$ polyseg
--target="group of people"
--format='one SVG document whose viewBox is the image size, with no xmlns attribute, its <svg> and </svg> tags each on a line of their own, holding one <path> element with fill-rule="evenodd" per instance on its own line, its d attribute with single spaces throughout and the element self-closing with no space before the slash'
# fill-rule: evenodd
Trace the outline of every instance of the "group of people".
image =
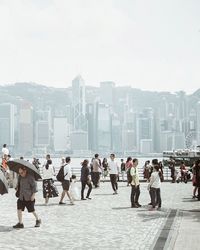
<svg viewBox="0 0 200 250">
<path fill-rule="evenodd" d="M 161 208 L 161 194 L 160 190 L 161 186 L 161 182 L 163 181 L 163 172 L 162 167 L 159 163 L 157 159 L 153 159 L 151 166 L 149 161 L 148 163 L 149 165 L 148 168 L 148 173 L 145 177 L 149 183 L 148 185 L 148 189 L 150 196 L 150 200 L 152 201 L 148 204 L 152 206 L 151 210 L 155 210 L 156 206 L 158 206 L 158 208 Z M 131 202 L 131 207 L 133 208 L 137 208 L 142 206 L 139 202 L 140 193 L 140 189 L 139 174 L 137 166 L 138 166 L 138 159 L 136 158 L 132 159 L 131 157 L 128 157 L 125 166 L 127 170 L 127 173 L 130 173 L 130 181 L 129 181 L 131 185 L 131 194 L 130 198 Z"/>
<path fill-rule="evenodd" d="M 86 158 L 81 164 L 81 174 L 80 178 L 81 184 L 81 190 L 80 192 L 81 200 L 90 200 L 90 197 L 93 187 L 96 188 L 100 187 L 100 178 L 102 171 L 104 175 L 103 179 L 109 175 L 112 189 L 113 189 L 113 195 L 118 194 L 118 186 L 119 174 L 122 173 L 122 180 L 125 180 L 125 173 L 127 176 L 127 185 L 131 186 L 130 200 L 132 208 L 138 208 L 142 206 L 139 202 L 140 194 L 140 186 L 138 164 L 138 158 L 127 157 L 126 163 L 122 158 L 121 161 L 121 165 L 119 166 L 114 154 L 110 154 L 110 161 L 105 158 L 101 161 L 96 153 L 90 163 Z M 18 223 L 12 227 L 15 228 L 23 228 L 22 213 L 25 208 L 34 215 L 36 222 L 34 227 L 39 227 L 41 223 L 41 220 L 35 210 L 35 195 L 37 191 L 37 185 L 33 176 L 28 172 L 26 167 L 20 167 L 18 172 L 19 176 L 16 188 L 16 194 L 18 193 L 17 207 Z M 162 204 L 161 197 L 161 183 L 163 180 L 163 168 L 162 163 L 155 159 L 151 162 L 146 160 L 143 171 L 144 177 L 148 183 L 148 189 L 150 197 L 150 203 L 151 207 L 150 210 L 155 210 L 156 206 L 160 209 Z M 61 182 L 62 190 L 59 201 L 59 205 L 65 204 L 64 199 L 67 194 L 71 205 L 74 205 L 75 200 L 78 199 L 78 189 L 76 185 L 76 176 L 72 174 L 71 161 L 70 157 L 63 157 L 61 161 L 60 168 L 63 172 L 63 178 Z M 56 171 L 49 154 L 47 154 L 44 164 L 40 167 L 40 162 L 35 158 L 32 163 L 36 166 L 36 168 L 41 170 L 43 182 L 43 196 L 45 201 L 45 205 L 48 205 L 49 198 L 58 197 L 59 195 L 57 188 L 54 183 L 54 180 L 56 176 Z M 193 169 L 193 182 L 194 190 L 193 195 L 200 200 L 200 160 L 195 162 Z M 2 161 L 4 159 L 9 160 L 8 154 L 9 152 L 4 149 L 6 146 L 5 144 L 2 150 Z M 183 162 L 179 169 L 184 173 L 185 169 Z M 169 168 L 175 165 L 172 158 L 169 164 Z M 88 188 L 86 195 L 85 194 L 86 185 Z M 172 182 L 174 181 L 172 177 Z"/>
</svg>

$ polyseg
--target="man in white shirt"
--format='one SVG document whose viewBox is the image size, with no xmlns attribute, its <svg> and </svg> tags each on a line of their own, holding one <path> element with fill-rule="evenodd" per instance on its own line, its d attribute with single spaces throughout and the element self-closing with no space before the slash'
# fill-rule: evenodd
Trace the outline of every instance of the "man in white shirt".
<svg viewBox="0 0 200 250">
<path fill-rule="evenodd" d="M 130 171 L 130 175 L 132 176 L 131 189 L 131 207 L 133 208 L 137 208 L 142 206 L 139 203 L 140 189 L 139 176 L 139 172 L 137 167 L 138 165 L 138 159 L 135 158 L 131 161 L 133 162 L 133 166 Z"/>
<path fill-rule="evenodd" d="M 110 157 L 111 161 L 108 162 L 108 167 L 110 174 L 110 179 L 112 187 L 114 191 L 113 195 L 114 193 L 114 195 L 117 194 L 118 186 L 117 181 L 119 173 L 119 167 L 116 161 L 115 160 L 115 154 L 111 154 Z"/>
<path fill-rule="evenodd" d="M 4 144 L 2 150 L 2 158 L 6 159 L 9 154 L 9 149 L 8 151 L 7 146 L 8 145 Z"/>
<path fill-rule="evenodd" d="M 60 205 L 65 204 L 63 201 L 64 198 L 65 196 L 66 193 L 69 199 L 71 204 L 74 205 L 74 202 L 69 192 L 70 182 L 70 181 L 72 174 L 71 167 L 70 165 L 71 159 L 70 157 L 66 157 L 65 162 L 66 160 L 66 164 L 63 166 L 64 174 L 64 181 L 62 183 L 63 191 L 61 195 L 61 198 L 59 203 Z"/>
</svg>

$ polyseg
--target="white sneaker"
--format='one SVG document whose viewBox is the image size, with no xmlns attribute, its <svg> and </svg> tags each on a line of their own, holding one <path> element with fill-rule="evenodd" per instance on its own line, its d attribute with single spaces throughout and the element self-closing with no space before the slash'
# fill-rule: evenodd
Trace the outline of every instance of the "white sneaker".
<svg viewBox="0 0 200 250">
<path fill-rule="evenodd" d="M 72 205 L 74 205 L 74 202 L 71 198 L 70 203 Z"/>
</svg>

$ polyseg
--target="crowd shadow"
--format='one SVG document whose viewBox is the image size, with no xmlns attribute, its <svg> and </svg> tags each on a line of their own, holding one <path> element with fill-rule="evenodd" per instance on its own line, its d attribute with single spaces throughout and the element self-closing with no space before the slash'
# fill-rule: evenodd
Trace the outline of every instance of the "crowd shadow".
<svg viewBox="0 0 200 250">
<path fill-rule="evenodd" d="M 138 213 L 138 216 L 142 218 L 142 222 L 152 221 L 157 219 L 160 218 L 167 218 L 168 214 L 169 213 L 164 212 L 166 211 L 159 210 L 159 214 L 158 211 L 154 211 L 150 213 Z M 145 212 L 150 212 L 147 210 L 145 210 Z M 163 213 L 160 213 L 161 212 Z"/>
<path fill-rule="evenodd" d="M 97 194 L 93 194 L 96 196 L 107 196 L 105 195 L 110 196 L 110 195 L 115 196 L 111 193 L 107 193 L 101 194 L 103 193 L 99 194 L 101 193 Z"/>
<path fill-rule="evenodd" d="M 194 222 L 200 223 L 200 209 L 182 209 L 179 211 L 181 211 L 180 215 L 178 215 L 189 219 L 190 219 Z"/>
<path fill-rule="evenodd" d="M 46 207 L 57 206 L 61 206 L 61 205 L 60 205 L 57 203 L 51 203 L 47 205 L 40 203 L 34 205 L 37 206 L 41 206 Z M 62 204 L 63 207 L 63 205 L 68 205 L 66 204 Z"/>
</svg>

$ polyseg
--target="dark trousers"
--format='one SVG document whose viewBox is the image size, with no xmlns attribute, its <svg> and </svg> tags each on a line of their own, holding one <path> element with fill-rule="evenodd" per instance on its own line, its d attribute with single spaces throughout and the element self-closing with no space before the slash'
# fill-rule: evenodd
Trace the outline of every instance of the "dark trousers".
<svg viewBox="0 0 200 250">
<path fill-rule="evenodd" d="M 115 192 L 118 190 L 117 178 L 118 178 L 117 174 L 110 174 L 110 179 L 112 187 Z"/>
<path fill-rule="evenodd" d="M 84 197 L 84 192 L 86 185 L 89 187 L 86 198 L 88 198 L 90 195 L 92 188 L 92 184 L 87 182 L 83 182 L 82 180 L 81 185 L 82 183 L 81 194 L 81 199 L 85 198 Z"/>
<path fill-rule="evenodd" d="M 99 186 L 100 174 L 99 172 L 93 172 L 93 178 L 92 182 L 93 180 L 93 184 L 96 188 L 97 187 Z"/>
<path fill-rule="evenodd" d="M 200 187 L 198 187 L 198 197 L 197 195 L 199 202 L 200 200 Z"/>
<path fill-rule="evenodd" d="M 150 194 L 152 206 L 155 207 L 157 204 L 159 208 L 160 206 L 161 208 L 161 199 L 160 188 L 152 188 L 151 186 L 150 190 Z"/>
<path fill-rule="evenodd" d="M 139 199 L 140 193 L 140 186 L 138 185 L 139 186 L 131 185 L 131 189 L 132 187 L 131 192 L 131 198 L 130 196 L 131 200 L 131 204 L 133 205 L 137 204 Z"/>
</svg>

